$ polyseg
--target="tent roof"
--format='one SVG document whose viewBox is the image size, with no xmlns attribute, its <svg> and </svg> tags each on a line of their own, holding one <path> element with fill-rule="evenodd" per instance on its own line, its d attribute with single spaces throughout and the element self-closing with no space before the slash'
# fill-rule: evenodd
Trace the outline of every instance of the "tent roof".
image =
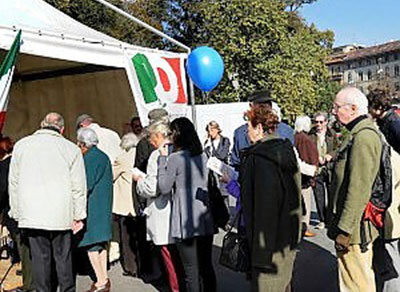
<svg viewBox="0 0 400 292">
<path fill-rule="evenodd" d="M 99 32 L 84 25 L 63 13 L 47 3 L 40 0 L 2 0 L 0 16 L 2 25 L 10 27 L 28 28 L 45 32 L 49 32 L 73 36 L 77 36 L 89 39 L 119 43 L 119 41 L 105 34 Z"/>
<path fill-rule="evenodd" d="M 44 1 L 40 0 L 0 0 L 0 49 L 9 49 L 15 37 L 17 30 L 21 29 L 23 42 L 21 49 L 22 53 L 76 62 L 123 68 L 126 66 L 124 55 L 124 51 L 145 51 L 157 52 L 158 50 L 135 46 L 125 43 L 88 27 L 63 13 Z M 170 53 L 162 52 L 176 56 L 176 53 Z"/>
</svg>

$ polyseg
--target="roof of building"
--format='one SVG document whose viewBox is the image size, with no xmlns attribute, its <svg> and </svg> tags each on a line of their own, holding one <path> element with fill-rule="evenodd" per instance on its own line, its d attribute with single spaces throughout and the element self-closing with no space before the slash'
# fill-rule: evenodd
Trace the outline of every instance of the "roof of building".
<svg viewBox="0 0 400 292">
<path fill-rule="evenodd" d="M 332 64 L 344 62 L 353 60 L 358 59 L 370 57 L 394 51 L 400 50 L 400 41 L 394 41 L 386 43 L 379 45 L 377 45 L 360 49 L 346 53 L 331 54 L 326 62 L 328 65 Z"/>
</svg>

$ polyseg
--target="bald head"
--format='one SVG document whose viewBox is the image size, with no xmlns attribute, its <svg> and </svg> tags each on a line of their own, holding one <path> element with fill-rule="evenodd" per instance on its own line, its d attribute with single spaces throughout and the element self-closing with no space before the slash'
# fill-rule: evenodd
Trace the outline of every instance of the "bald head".
<svg viewBox="0 0 400 292">
<path fill-rule="evenodd" d="M 64 121 L 63 117 L 60 114 L 53 112 L 47 114 L 40 124 L 41 128 L 53 128 L 57 130 L 61 133 L 63 132 L 64 128 Z"/>
<path fill-rule="evenodd" d="M 354 105 L 357 107 L 357 111 L 359 115 L 363 115 L 368 114 L 368 100 L 364 94 L 358 89 L 354 87 L 347 87 L 341 90 L 340 90 L 336 97 L 336 100 L 338 100 L 342 102 L 347 104 Z"/>
<path fill-rule="evenodd" d="M 337 95 L 334 102 L 334 106 L 332 112 L 341 123 L 345 125 L 349 123 L 354 120 L 360 116 L 368 113 L 368 101 L 365 95 L 361 91 L 354 87 L 348 87 L 341 90 Z"/>
</svg>

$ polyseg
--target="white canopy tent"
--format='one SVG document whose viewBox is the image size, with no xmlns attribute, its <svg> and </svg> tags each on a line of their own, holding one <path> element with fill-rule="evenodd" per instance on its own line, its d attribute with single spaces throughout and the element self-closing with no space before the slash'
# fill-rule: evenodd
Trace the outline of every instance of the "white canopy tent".
<svg viewBox="0 0 400 292">
<path fill-rule="evenodd" d="M 57 111 L 65 116 L 67 128 L 67 136 L 74 137 L 74 123 L 76 116 L 82 113 L 92 114 L 102 124 L 121 132 L 124 123 L 128 122 L 137 111 L 131 87 L 133 83 L 127 65 L 127 56 L 138 52 L 145 53 L 159 53 L 170 58 L 186 56 L 186 54 L 180 54 L 135 46 L 122 42 L 88 27 L 64 14 L 42 0 L 0 0 L 0 58 L 9 49 L 18 30 L 22 30 L 22 38 L 23 42 L 17 64 L 15 76 L 11 91 L 10 101 L 4 133 L 17 139 L 35 130 L 46 112 Z"/>
</svg>

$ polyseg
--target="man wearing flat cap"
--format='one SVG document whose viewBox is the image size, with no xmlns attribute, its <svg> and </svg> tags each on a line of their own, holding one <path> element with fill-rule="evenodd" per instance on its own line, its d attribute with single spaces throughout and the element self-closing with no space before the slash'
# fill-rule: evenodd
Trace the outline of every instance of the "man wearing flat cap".
<svg viewBox="0 0 400 292">
<path fill-rule="evenodd" d="M 277 132 L 282 139 L 289 139 L 293 145 L 294 141 L 294 132 L 292 128 L 286 124 L 280 121 L 280 110 L 276 103 L 272 99 L 268 90 L 263 90 L 259 91 L 256 91 L 250 95 L 248 99 L 251 107 L 255 104 L 264 104 L 274 110 L 278 116 L 280 122 L 278 125 Z M 240 159 L 239 154 L 241 150 L 250 146 L 250 142 L 248 138 L 247 131 L 247 122 L 235 130 L 234 134 L 234 138 L 232 151 L 231 158 L 231 165 L 237 170 L 240 164 Z M 279 109 L 278 111 L 275 109 Z"/>
</svg>

